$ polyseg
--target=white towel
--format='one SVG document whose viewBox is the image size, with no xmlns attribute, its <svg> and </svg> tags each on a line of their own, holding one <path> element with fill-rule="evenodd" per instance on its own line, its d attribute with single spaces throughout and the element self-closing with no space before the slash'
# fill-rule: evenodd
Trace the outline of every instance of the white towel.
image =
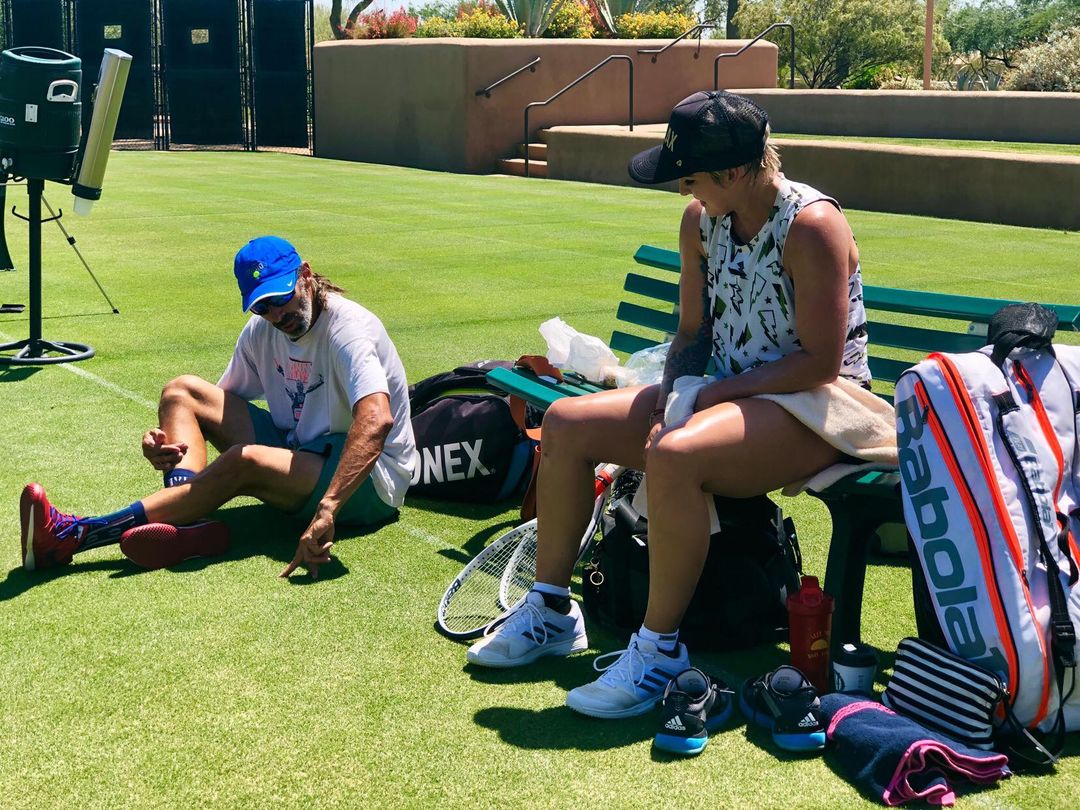
<svg viewBox="0 0 1080 810">
<path fill-rule="evenodd" d="M 895 469 L 898 465 L 894 410 L 884 400 L 857 384 L 844 378 L 839 378 L 834 382 L 801 392 L 782 394 L 761 394 L 756 397 L 775 402 L 837 450 L 856 459 L 859 463 L 836 463 L 805 480 L 791 483 L 783 489 L 783 494 L 791 496 L 806 490 L 821 491 L 847 475 L 858 472 Z M 712 381 L 708 378 L 685 376 L 677 378 L 665 406 L 665 425 L 676 425 L 692 416 L 695 401 L 702 387 Z"/>
</svg>

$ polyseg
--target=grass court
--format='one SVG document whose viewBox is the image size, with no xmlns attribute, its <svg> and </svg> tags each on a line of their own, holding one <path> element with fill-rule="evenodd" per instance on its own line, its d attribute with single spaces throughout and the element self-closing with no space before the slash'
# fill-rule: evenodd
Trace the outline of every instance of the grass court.
<svg viewBox="0 0 1080 810">
<path fill-rule="evenodd" d="M 217 381 L 244 321 L 231 269 L 234 252 L 251 237 L 272 232 L 292 240 L 304 258 L 382 318 L 402 355 L 410 382 L 468 361 L 543 352 L 536 326 L 556 314 L 580 330 L 608 338 L 623 278 L 640 243 L 675 247 L 682 199 L 660 191 L 498 177 L 461 176 L 277 154 L 114 153 L 103 199 L 90 219 L 63 220 L 122 314 L 109 308 L 54 225 L 44 224 L 44 338 L 93 344 L 97 357 L 67 366 L 0 370 L 0 683 L 0 804 L 7 808 L 78 807 L 776 807 L 874 807 L 820 758 L 792 758 L 740 722 L 714 737 L 700 758 L 675 761 L 651 752 L 654 717 L 606 722 L 576 716 L 562 705 L 566 690 L 592 679 L 592 653 L 516 671 L 466 670 L 464 648 L 433 631 L 435 604 L 464 562 L 513 523 L 517 505 L 466 506 L 409 499 L 399 522 L 362 537 L 339 531 L 334 560 L 318 581 L 275 577 L 293 554 L 301 528 L 251 502 L 236 502 L 219 514 L 233 529 L 233 547 L 225 559 L 187 562 L 172 570 L 140 573 L 113 547 L 88 552 L 59 572 L 23 572 L 19 556 L 18 495 L 23 484 L 36 479 L 61 509 L 95 515 L 128 504 L 161 483 L 139 452 L 140 434 L 154 424 L 161 385 L 187 372 Z M 866 283 L 984 296 L 1079 304 L 1080 234 L 852 211 Z M 868 570 L 864 639 L 885 652 L 914 631 L 908 570 L 895 560 L 876 560 Z M 960 807 L 1066 808 L 1080 795 L 1080 746 L 1074 736 L 1056 777 L 1018 777 L 961 801 Z M 804 497 L 781 501 L 797 523 L 808 572 L 823 576 L 830 523 L 818 501 Z M 783 663 L 787 649 L 781 646 L 694 659 L 734 683 Z M 19 271 L 0 275 L 0 301 L 26 303 L 26 225 L 7 216 L 8 237 Z M 0 341 L 26 337 L 26 314 L 0 316 Z M 67 189 L 50 183 L 45 194 L 54 207 L 70 208 Z M 594 630 L 592 652 L 616 649 L 613 641 Z M 8 201 L 25 209 L 25 193 L 10 188 Z"/>
</svg>

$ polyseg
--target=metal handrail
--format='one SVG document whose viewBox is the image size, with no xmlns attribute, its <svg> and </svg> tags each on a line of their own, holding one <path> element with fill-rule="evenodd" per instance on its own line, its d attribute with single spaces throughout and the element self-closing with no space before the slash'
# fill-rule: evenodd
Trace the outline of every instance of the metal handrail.
<svg viewBox="0 0 1080 810">
<path fill-rule="evenodd" d="M 685 38 L 692 36 L 696 34 L 698 42 L 697 48 L 693 56 L 694 59 L 699 58 L 701 45 L 701 35 L 704 30 L 718 27 L 718 21 L 700 22 L 689 29 L 671 42 L 661 48 L 643 49 L 638 49 L 638 54 L 652 54 L 651 58 L 651 62 L 655 64 L 659 55 L 663 53 Z"/>
<path fill-rule="evenodd" d="M 537 65 L 541 62 L 541 57 L 537 56 L 533 60 L 493 83 L 485 88 L 477 90 L 474 94 L 478 97 L 482 95 L 490 99 L 492 90 L 515 77 L 526 70 L 534 73 Z"/>
<path fill-rule="evenodd" d="M 529 138 L 529 115 L 531 108 L 546 106 L 583 81 L 613 60 L 625 60 L 628 65 L 628 106 L 629 128 L 632 132 L 634 128 L 634 59 L 627 55 L 617 54 L 609 56 L 566 86 L 544 101 L 532 102 L 525 107 L 524 114 L 524 137 L 523 142 L 525 154 L 525 176 L 530 177 Z"/>
<path fill-rule="evenodd" d="M 718 80 L 718 71 L 719 61 L 723 58 L 733 58 L 739 56 L 751 46 L 760 40 L 773 29 L 784 27 L 790 29 L 790 45 L 791 49 L 790 60 L 790 79 L 789 88 L 794 90 L 795 76 L 795 28 L 791 22 L 782 22 L 772 24 L 736 52 L 719 54 L 714 60 L 714 90 L 719 89 Z"/>
</svg>

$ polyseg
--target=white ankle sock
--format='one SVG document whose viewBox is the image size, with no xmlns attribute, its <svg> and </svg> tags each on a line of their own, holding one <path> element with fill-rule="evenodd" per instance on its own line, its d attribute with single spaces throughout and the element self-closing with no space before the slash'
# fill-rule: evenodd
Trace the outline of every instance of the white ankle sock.
<svg viewBox="0 0 1080 810">
<path fill-rule="evenodd" d="M 545 594 L 557 597 L 569 598 L 571 594 L 569 587 L 562 587 L 556 586 L 546 583 L 535 581 L 532 590 Z"/>
<path fill-rule="evenodd" d="M 678 630 L 672 633 L 658 633 L 649 629 L 643 624 L 640 628 L 637 634 L 640 639 L 649 641 L 656 645 L 659 650 L 664 653 L 672 653 L 677 649 L 678 641 Z"/>
</svg>

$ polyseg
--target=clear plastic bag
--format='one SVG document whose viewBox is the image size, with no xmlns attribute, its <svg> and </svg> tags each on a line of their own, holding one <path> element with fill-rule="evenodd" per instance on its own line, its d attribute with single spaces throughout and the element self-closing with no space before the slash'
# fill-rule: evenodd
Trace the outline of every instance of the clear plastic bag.
<svg viewBox="0 0 1080 810">
<path fill-rule="evenodd" d="M 615 385 L 621 376 L 618 358 L 600 338 L 580 333 L 560 318 L 553 318 L 540 325 L 539 330 L 548 345 L 547 359 L 556 367 L 575 371 L 590 381 L 607 385 Z"/>
<path fill-rule="evenodd" d="M 649 385 L 661 382 L 663 377 L 664 367 L 670 345 L 670 341 L 634 353 L 628 360 L 624 368 L 625 372 L 617 382 L 619 388 L 640 385 Z"/>
</svg>

